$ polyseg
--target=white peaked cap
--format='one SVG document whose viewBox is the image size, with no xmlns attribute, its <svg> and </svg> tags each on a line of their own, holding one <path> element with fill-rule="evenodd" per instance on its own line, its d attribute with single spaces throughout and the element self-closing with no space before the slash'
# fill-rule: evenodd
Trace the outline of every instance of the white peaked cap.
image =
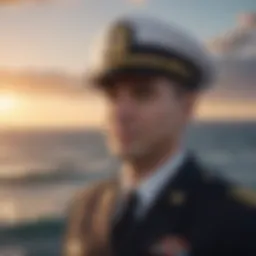
<svg viewBox="0 0 256 256">
<path fill-rule="evenodd" d="M 94 50 L 91 52 L 93 58 L 89 60 L 88 72 L 90 77 L 97 80 L 97 78 L 111 76 L 121 71 L 131 71 L 133 72 L 141 70 L 145 73 L 151 74 L 157 72 L 169 75 L 175 78 L 181 78 L 181 81 L 193 88 L 206 88 L 212 81 L 214 70 L 213 63 L 210 55 L 202 44 L 194 38 L 190 34 L 174 25 L 169 24 L 159 19 L 145 16 L 125 16 L 114 20 L 107 25 L 99 40 L 94 45 Z M 126 37 L 122 34 L 124 30 L 119 29 L 123 26 L 127 26 L 132 33 L 132 38 Z M 124 49 L 120 47 L 120 41 L 123 45 L 128 38 L 130 40 L 126 50 L 122 52 Z M 187 78 L 184 77 L 187 72 Z"/>
</svg>

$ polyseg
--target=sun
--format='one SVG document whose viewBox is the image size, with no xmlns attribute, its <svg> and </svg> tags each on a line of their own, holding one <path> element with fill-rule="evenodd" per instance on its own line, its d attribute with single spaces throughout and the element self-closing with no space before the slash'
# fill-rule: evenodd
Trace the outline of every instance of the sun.
<svg viewBox="0 0 256 256">
<path fill-rule="evenodd" d="M 0 112 L 4 113 L 7 112 L 8 112 L 16 108 L 17 106 L 18 101 L 16 96 L 14 94 L 10 93 L 0 93 Z"/>
</svg>

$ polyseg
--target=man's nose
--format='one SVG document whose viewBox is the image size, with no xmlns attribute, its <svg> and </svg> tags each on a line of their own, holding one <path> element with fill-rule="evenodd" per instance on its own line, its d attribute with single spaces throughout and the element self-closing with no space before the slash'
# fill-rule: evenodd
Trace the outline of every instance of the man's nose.
<svg viewBox="0 0 256 256">
<path fill-rule="evenodd" d="M 115 112 L 118 118 L 122 120 L 124 119 L 124 120 L 132 118 L 136 112 L 136 105 L 133 99 L 130 97 L 126 95 L 118 97 L 118 98 L 115 105 Z"/>
</svg>

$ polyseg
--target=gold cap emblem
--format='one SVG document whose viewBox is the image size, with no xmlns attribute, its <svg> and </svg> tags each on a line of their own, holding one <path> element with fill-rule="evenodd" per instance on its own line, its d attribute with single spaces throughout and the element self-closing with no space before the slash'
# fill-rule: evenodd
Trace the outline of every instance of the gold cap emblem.
<svg viewBox="0 0 256 256">
<path fill-rule="evenodd" d="M 111 29 L 109 36 L 108 47 L 106 53 L 106 61 L 108 65 L 115 64 L 116 64 L 123 60 L 129 51 L 129 48 L 131 44 L 132 40 L 132 30 L 130 26 L 126 24 L 117 24 L 116 26 Z"/>
</svg>

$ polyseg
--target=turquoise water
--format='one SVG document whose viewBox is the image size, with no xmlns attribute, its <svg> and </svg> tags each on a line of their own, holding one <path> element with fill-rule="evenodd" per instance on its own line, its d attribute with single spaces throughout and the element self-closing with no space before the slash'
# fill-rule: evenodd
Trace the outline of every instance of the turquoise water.
<svg viewBox="0 0 256 256">
<path fill-rule="evenodd" d="M 93 130 L 71 130 L 67 131 L 0 132 L 0 205 L 1 209 L 0 216 L 0 255 L 5 255 L 4 253 L 17 256 L 52 256 L 59 255 L 60 246 L 64 227 L 64 218 L 67 205 L 76 191 L 93 180 L 100 179 L 114 174 L 118 164 L 109 155 L 103 134 L 99 131 Z M 248 122 L 246 123 L 197 123 L 191 126 L 188 132 L 187 141 L 188 147 L 197 152 L 203 162 L 220 171 L 229 178 L 256 188 L 256 177 L 255 173 L 256 161 L 256 122 Z"/>
</svg>

